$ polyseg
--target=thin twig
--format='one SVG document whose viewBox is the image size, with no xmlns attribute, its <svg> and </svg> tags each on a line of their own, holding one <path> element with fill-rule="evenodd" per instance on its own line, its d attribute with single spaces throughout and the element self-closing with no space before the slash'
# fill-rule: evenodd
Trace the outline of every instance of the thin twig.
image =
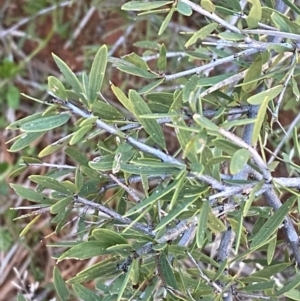
<svg viewBox="0 0 300 301">
<path fill-rule="evenodd" d="M 111 209 L 102 205 L 86 199 L 79 196 L 74 196 L 74 202 L 80 203 L 89 206 L 98 210 L 104 213 L 114 219 L 122 223 L 127 225 L 132 223 L 133 222 L 130 218 L 124 217 L 118 213 Z M 149 226 L 141 224 L 142 223 L 136 222 L 131 226 L 137 230 L 141 231 L 152 237 L 156 236 L 155 235 L 152 231 Z"/>
<path fill-rule="evenodd" d="M 214 13 L 213 12 L 209 12 L 205 10 L 200 6 L 188 0 L 182 0 L 180 1 L 190 6 L 192 9 L 193 10 L 205 16 L 214 21 L 233 32 L 238 33 L 242 33 L 236 26 L 232 25 Z"/>
<path fill-rule="evenodd" d="M 241 32 L 248 34 L 257 34 L 269 36 L 281 37 L 282 38 L 295 40 L 300 41 L 300 35 L 286 32 L 275 31 L 273 30 L 255 29 L 246 29 L 248 30 L 244 30 Z"/>
<path fill-rule="evenodd" d="M 218 59 L 202 66 L 201 66 L 187 70 L 169 75 L 166 75 L 165 78 L 166 81 L 169 81 L 182 77 L 192 74 L 199 73 L 207 69 L 215 67 L 235 60 L 243 56 L 248 56 L 256 53 L 261 51 L 262 50 L 258 49 L 251 48 L 232 55 L 230 55 L 224 58 Z"/>
</svg>

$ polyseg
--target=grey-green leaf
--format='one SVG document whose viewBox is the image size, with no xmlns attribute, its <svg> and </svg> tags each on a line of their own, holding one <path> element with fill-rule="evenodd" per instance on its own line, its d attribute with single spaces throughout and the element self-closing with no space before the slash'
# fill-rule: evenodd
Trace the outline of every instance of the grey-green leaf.
<svg viewBox="0 0 300 301">
<path fill-rule="evenodd" d="M 65 283 L 57 266 L 55 266 L 53 270 L 53 275 L 54 285 L 59 298 L 60 298 L 61 301 L 66 301 L 69 294 L 68 290 Z"/>
<path fill-rule="evenodd" d="M 83 92 L 81 84 L 76 76 L 64 61 L 54 54 L 52 53 L 53 58 L 60 70 L 63 74 L 67 81 L 71 86 L 77 94 L 81 94 Z"/>
<path fill-rule="evenodd" d="M 148 106 L 141 96 L 134 90 L 130 90 L 129 93 L 129 98 L 131 101 L 131 105 L 133 109 L 135 115 L 141 125 L 143 125 L 144 129 L 150 136 L 153 140 L 155 142 L 161 147 L 165 149 L 166 147 L 166 143 L 164 137 L 163 132 L 160 126 L 157 122 L 156 120 L 141 118 L 140 119 L 140 115 L 145 114 L 150 114 L 152 113 Z"/>
<path fill-rule="evenodd" d="M 230 162 L 230 172 L 233 174 L 235 174 L 242 170 L 247 162 L 250 156 L 250 154 L 248 150 L 246 149 L 238 149 L 233 155 Z"/>
<path fill-rule="evenodd" d="M 263 244 L 278 228 L 282 223 L 285 218 L 293 206 L 295 202 L 295 199 L 296 198 L 292 197 L 282 205 L 268 220 L 264 225 L 258 232 L 252 240 L 250 248 L 252 249 L 258 246 Z"/>
<path fill-rule="evenodd" d="M 93 104 L 96 101 L 98 93 L 100 90 L 102 86 L 105 74 L 106 67 L 107 63 L 107 46 L 103 45 L 97 52 L 91 68 L 89 79 L 88 98 L 88 100 L 89 104 Z"/>
<path fill-rule="evenodd" d="M 22 125 L 21 128 L 23 131 L 30 132 L 41 132 L 50 130 L 63 125 L 64 124 L 70 119 L 71 115 L 71 114 L 67 113 L 63 113 L 63 114 L 54 115 L 40 118 L 33 120 Z"/>
<path fill-rule="evenodd" d="M 126 3 L 120 8 L 123 10 L 138 11 L 142 11 L 155 9 L 166 5 L 169 4 L 173 3 L 173 1 L 154 1 L 150 2 L 140 1 L 130 1 Z"/>
</svg>

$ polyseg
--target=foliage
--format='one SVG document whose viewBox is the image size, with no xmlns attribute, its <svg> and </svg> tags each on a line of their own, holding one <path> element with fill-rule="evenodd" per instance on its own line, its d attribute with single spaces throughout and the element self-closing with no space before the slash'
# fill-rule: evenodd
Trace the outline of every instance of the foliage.
<svg viewBox="0 0 300 301">
<path fill-rule="evenodd" d="M 201 1 L 201 5 L 188 0 L 172 1 L 129 1 L 120 8 L 131 17 L 133 12 L 137 12 L 137 21 L 160 22 L 155 41 L 146 38 L 135 43 L 139 50 L 120 57 L 112 57 L 106 44 L 97 50 L 89 72 L 78 75 L 57 55 L 53 53 L 53 58 L 63 77 L 48 76 L 48 101 L 32 98 L 47 108 L 9 124 L 8 129 L 20 132 L 11 141 L 10 152 L 24 151 L 35 141 L 51 131 L 61 130 L 62 136 L 42 149 L 36 157 L 23 157 L 24 165 L 51 167 L 44 175 L 34 174 L 28 178 L 35 184 L 35 190 L 16 183 L 10 185 L 17 195 L 34 203 L 30 215 L 39 216 L 50 212 L 58 234 L 76 216 L 76 239 L 53 244 L 61 250 L 55 256 L 57 263 L 71 259 L 82 260 L 98 257 L 98 262 L 76 274 L 65 282 L 58 268 L 54 267 L 53 276 L 54 285 L 60 300 L 70 300 L 74 296 L 86 300 L 232 300 L 236 296 L 244 301 L 262 297 L 277 301 L 281 296 L 300 301 L 298 221 L 300 179 L 298 175 L 300 166 L 292 159 L 300 154 L 297 130 L 299 115 L 283 125 L 280 118 L 289 109 L 297 109 L 299 94 L 297 82 L 298 74 L 298 42 L 300 38 L 299 9 L 290 1 L 279 1 L 274 8 L 272 1 L 249 1 L 244 8 L 236 1 Z M 193 15 L 204 16 L 199 23 L 199 30 L 191 33 L 184 29 L 178 43 L 169 39 L 176 18 L 189 18 Z M 110 68 L 117 69 L 136 82 L 128 91 L 115 83 Z M 48 164 L 42 161 L 48 156 L 62 150 L 70 161 L 63 164 Z M 39 218 L 34 218 L 21 232 L 24 236 Z M 277 177 L 276 173 L 285 166 L 287 172 L 284 177 Z M 95 284 L 93 290 L 84 285 L 91 281 Z"/>
</svg>

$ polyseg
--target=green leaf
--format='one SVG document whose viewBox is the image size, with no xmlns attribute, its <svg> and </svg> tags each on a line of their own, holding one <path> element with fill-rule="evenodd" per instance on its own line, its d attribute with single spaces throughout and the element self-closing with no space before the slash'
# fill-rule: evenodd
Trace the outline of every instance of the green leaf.
<svg viewBox="0 0 300 301">
<path fill-rule="evenodd" d="M 160 78 L 162 79 L 159 79 L 155 81 L 153 81 L 139 90 L 138 93 L 140 94 L 144 94 L 148 93 L 165 81 L 165 78 Z"/>
<path fill-rule="evenodd" d="M 247 93 L 249 93 L 255 89 L 257 85 L 258 80 L 255 80 L 260 77 L 262 70 L 262 64 L 263 64 L 261 54 L 257 55 L 255 59 L 247 71 L 243 82 L 244 84 L 248 82 L 251 82 L 247 84 L 242 86 L 243 91 L 244 91 Z"/>
<path fill-rule="evenodd" d="M 166 145 L 162 129 L 156 120 L 140 118 L 140 115 L 145 114 L 150 114 L 152 113 L 146 103 L 140 95 L 134 90 L 130 90 L 129 93 L 129 97 L 133 111 L 134 114 L 139 122 L 143 127 L 144 129 L 150 136 L 153 140 L 157 144 L 164 149 L 166 149 Z"/>
<path fill-rule="evenodd" d="M 197 232 L 196 240 L 198 248 L 200 249 L 202 248 L 205 236 L 205 232 L 207 231 L 207 223 L 210 205 L 209 202 L 210 201 L 205 201 L 202 201 L 201 211 L 200 212 L 198 221 Z"/>
<path fill-rule="evenodd" d="M 119 65 L 115 66 L 121 71 L 122 71 L 129 74 L 144 78 L 152 79 L 156 78 L 160 78 L 161 76 L 158 75 L 150 72 L 149 71 L 138 67 L 133 65 Z"/>
<path fill-rule="evenodd" d="M 214 131 L 214 132 L 219 130 L 219 127 L 210 120 L 203 116 L 199 114 L 194 114 L 193 117 L 194 121 L 204 128 L 209 130 Z"/>
<path fill-rule="evenodd" d="M 177 9 L 179 13 L 186 16 L 190 16 L 192 15 L 192 11 L 191 7 L 187 4 L 180 1 L 179 1 L 177 5 Z"/>
<path fill-rule="evenodd" d="M 58 263 L 59 262 L 66 259 L 73 259 L 82 260 L 97 256 L 99 256 L 105 254 L 110 253 L 107 249 L 108 245 L 98 241 L 89 241 L 87 242 L 82 242 L 72 247 L 61 255 L 58 259 Z"/>
<path fill-rule="evenodd" d="M 109 258 L 98 263 L 80 272 L 74 277 L 67 281 L 69 283 L 76 283 L 87 282 L 91 280 L 95 281 L 94 280 L 99 277 L 103 277 L 108 274 L 112 275 L 116 273 L 116 268 L 118 263 L 120 263 L 124 261 L 124 259 L 123 259 L 116 261 L 115 258 Z"/>
<path fill-rule="evenodd" d="M 16 121 L 12 123 L 8 126 L 5 128 L 8 129 L 15 130 L 20 129 L 22 125 L 31 121 L 38 119 L 43 116 L 43 113 L 41 112 L 37 113 L 35 113 L 26 117 Z"/>
<path fill-rule="evenodd" d="M 244 40 L 245 36 L 242 34 L 231 32 L 230 32 L 224 31 L 226 32 L 222 32 L 218 34 L 218 37 L 223 40 L 234 41 L 239 41 Z"/>
<path fill-rule="evenodd" d="M 132 53 L 126 55 L 121 58 L 125 60 L 139 68 L 143 69 L 147 71 L 150 69 L 146 61 L 138 55 L 136 53 L 132 52 Z"/>
<path fill-rule="evenodd" d="M 211 209 L 209 209 L 208 217 L 207 222 L 207 226 L 211 231 L 215 233 L 219 233 L 225 231 L 226 229 L 226 228 L 222 221 L 218 218 L 212 213 Z"/>
<path fill-rule="evenodd" d="M 299 286 L 300 282 L 300 273 L 298 272 L 293 278 L 293 279 L 288 282 L 279 290 L 274 294 L 277 296 L 281 296 L 290 291 L 298 286 Z"/>
<path fill-rule="evenodd" d="M 119 120 L 124 118 L 124 116 L 114 107 L 113 106 L 102 101 L 98 101 L 98 100 L 93 103 L 92 108 L 93 113 L 99 117 L 100 118 L 106 120 Z"/>
<path fill-rule="evenodd" d="M 295 199 L 296 198 L 292 197 L 282 205 L 268 220 L 255 236 L 252 241 L 250 247 L 252 249 L 260 245 L 263 245 L 266 241 L 272 234 L 276 232 L 289 212 L 293 206 L 295 202 Z"/>
<path fill-rule="evenodd" d="M 161 252 L 158 263 L 159 265 L 158 271 L 164 285 L 167 285 L 175 289 L 178 289 L 178 285 L 170 263 L 167 257 L 164 252 Z"/>
<path fill-rule="evenodd" d="M 58 66 L 60 70 L 63 74 L 67 81 L 78 95 L 83 93 L 82 87 L 77 77 L 76 76 L 64 61 L 59 58 L 59 57 L 52 53 L 53 58 L 57 66 Z"/>
<path fill-rule="evenodd" d="M 92 231 L 92 233 L 93 237 L 99 242 L 108 247 L 113 246 L 119 244 L 127 244 L 127 241 L 119 234 L 114 231 L 112 231 L 108 229 L 96 229 Z"/>
<path fill-rule="evenodd" d="M 51 206 L 51 213 L 53 214 L 57 214 L 65 210 L 68 206 L 73 200 L 73 196 L 70 196 L 63 198 Z"/>
<path fill-rule="evenodd" d="M 289 290 L 289 292 L 284 293 L 284 297 L 285 296 L 292 300 L 300 301 L 300 291 L 297 289 L 293 289 Z"/>
<path fill-rule="evenodd" d="M 159 30 L 158 35 L 160 35 L 164 32 L 168 25 L 172 17 L 175 10 L 175 7 L 172 7 L 171 9 L 162 23 Z"/>
<path fill-rule="evenodd" d="M 265 97 L 259 108 L 256 119 L 258 120 L 254 123 L 252 138 L 252 145 L 256 145 L 257 142 L 265 119 L 269 101 L 267 97 Z"/>
<path fill-rule="evenodd" d="M 58 141 L 55 142 L 49 145 L 48 145 L 43 149 L 39 152 L 38 157 L 41 158 L 45 156 L 49 155 L 53 153 L 67 145 L 69 141 L 70 141 L 72 137 L 70 136 L 63 141 L 62 142 Z"/>
<path fill-rule="evenodd" d="M 53 270 L 53 275 L 54 285 L 59 298 L 60 298 L 61 301 L 66 301 L 69 294 L 68 290 L 65 283 L 57 266 L 55 266 Z"/>
<path fill-rule="evenodd" d="M 122 297 L 127 286 L 128 286 L 128 281 L 129 283 L 131 272 L 132 274 L 133 265 L 131 264 L 129 268 L 129 269 L 126 274 L 121 275 L 120 277 L 124 278 L 123 279 L 121 286 L 118 286 L 118 296 L 116 300 L 117 301 L 123 300 L 122 299 Z"/>
<path fill-rule="evenodd" d="M 184 151 L 184 155 L 188 158 L 190 162 L 196 163 L 198 162 L 197 149 L 195 148 L 195 144 L 191 147 L 188 150 L 187 147 L 188 145 L 191 140 L 192 134 L 191 132 L 187 131 L 180 127 L 186 127 L 186 124 L 182 117 L 173 117 L 172 119 L 172 123 L 174 126 L 176 135 L 181 147 Z"/>
<path fill-rule="evenodd" d="M 202 7 L 209 12 L 212 13 L 215 11 L 215 5 L 209 0 L 201 0 L 201 2 L 200 2 Z"/>
<path fill-rule="evenodd" d="M 132 108 L 131 101 L 129 99 L 120 88 L 117 87 L 112 84 L 111 87 L 112 90 L 114 94 L 121 103 L 128 111 L 132 112 Z"/>
<path fill-rule="evenodd" d="M 17 109 L 19 107 L 20 99 L 20 93 L 19 89 L 15 86 L 13 85 L 9 85 L 7 91 L 6 90 L 6 95 L 7 103 L 10 108 Z"/>
<path fill-rule="evenodd" d="M 31 181 L 36 183 L 44 187 L 55 190 L 55 191 L 60 192 L 64 194 L 73 194 L 71 190 L 70 190 L 65 186 L 60 183 L 55 179 L 51 177 L 47 176 L 36 175 L 32 175 L 28 177 Z"/>
<path fill-rule="evenodd" d="M 150 2 L 140 1 L 130 1 L 126 3 L 121 7 L 122 10 L 139 11 L 150 10 L 154 9 L 173 3 L 173 1 L 154 1 Z"/>
<path fill-rule="evenodd" d="M 115 155 L 113 154 L 108 154 L 110 155 L 106 155 L 99 157 L 98 157 L 88 163 L 91 168 L 95 170 L 104 171 L 111 171 L 115 157 Z"/>
<path fill-rule="evenodd" d="M 77 296 L 83 300 L 87 300 L 99 301 L 104 300 L 101 298 L 94 292 L 84 286 L 80 284 L 74 284 L 72 285 L 73 289 L 77 295 Z"/>
<path fill-rule="evenodd" d="M 226 153 L 230 155 L 233 155 L 239 148 L 239 147 L 230 141 L 222 138 L 218 138 L 220 139 L 215 139 L 212 141 L 214 146 L 218 148 Z"/>
<path fill-rule="evenodd" d="M 61 82 L 60 80 L 53 76 L 49 76 L 48 79 L 48 90 L 50 91 L 60 99 L 65 100 L 67 100 L 67 94 L 65 88 Z"/>
<path fill-rule="evenodd" d="M 173 221 L 182 213 L 187 211 L 189 206 L 193 204 L 197 199 L 198 197 L 190 198 L 186 199 L 178 204 L 175 205 L 173 209 L 168 212 L 168 215 L 164 216 L 161 220 L 156 226 L 154 231 L 156 232 L 163 228 L 165 226 Z"/>
<path fill-rule="evenodd" d="M 44 132 L 34 132 L 24 133 L 18 136 L 18 138 L 12 145 L 9 149 L 10 152 L 16 152 L 26 147 L 32 142 L 36 140 L 45 134 L 45 130 Z"/>
<path fill-rule="evenodd" d="M 120 169 L 125 172 L 132 174 L 143 175 L 159 175 L 172 174 L 176 174 L 180 172 L 182 166 L 175 166 L 171 164 L 169 164 L 158 162 L 152 161 L 154 162 L 149 162 L 147 165 L 143 164 L 139 164 L 139 162 L 132 162 L 132 164 L 121 163 L 120 165 Z"/>
<path fill-rule="evenodd" d="M 292 32 L 291 28 L 289 23 L 290 23 L 285 16 L 274 11 L 271 15 L 272 20 L 276 26 L 280 31 L 287 32 Z"/>
<path fill-rule="evenodd" d="M 247 22 L 249 28 L 255 28 L 258 26 L 258 22 L 261 21 L 262 15 L 262 11 L 261 4 L 260 0 L 252 0 L 249 2 L 252 2 L 252 6 L 248 15 L 248 18 L 246 18 L 246 22 Z"/>
<path fill-rule="evenodd" d="M 248 98 L 248 103 L 254 105 L 260 105 L 262 102 L 267 101 L 267 102 L 273 99 L 282 91 L 283 85 L 278 85 L 269 89 L 254 95 Z"/>
<path fill-rule="evenodd" d="M 91 105 L 95 102 L 97 98 L 103 83 L 107 62 L 107 46 L 103 45 L 97 52 L 92 65 L 89 78 L 89 86 L 87 96 L 88 94 L 88 101 Z"/>
<path fill-rule="evenodd" d="M 152 206 L 153 206 L 154 203 L 170 192 L 176 188 L 177 184 L 178 181 L 174 181 L 174 182 L 170 184 L 166 187 L 162 189 L 157 189 L 147 198 L 146 198 L 142 201 L 136 205 L 127 212 L 126 216 L 129 216 L 136 213 L 141 210 L 147 207 Z"/>
<path fill-rule="evenodd" d="M 284 262 L 286 263 L 281 263 L 272 265 L 268 267 L 264 267 L 264 268 L 258 271 L 251 274 L 251 277 L 255 278 L 259 277 L 268 279 L 269 278 L 277 274 L 278 273 L 280 273 L 285 270 L 292 265 L 292 262 Z M 240 279 L 244 282 L 246 281 L 248 277 L 247 277 Z"/>
<path fill-rule="evenodd" d="M 191 100 L 191 98 L 195 98 L 195 97 L 194 93 L 197 88 L 198 76 L 199 75 L 193 75 L 185 84 L 182 95 L 183 102 L 190 102 Z"/>
<path fill-rule="evenodd" d="M 218 24 L 216 23 L 211 23 L 203 27 L 192 35 L 189 40 L 188 40 L 184 46 L 187 48 L 192 45 L 196 43 L 199 39 L 201 40 L 205 38 L 215 30 L 218 26 Z"/>
<path fill-rule="evenodd" d="M 29 200 L 33 202 L 45 204 L 53 204 L 54 201 L 42 194 L 31 189 L 23 187 L 22 185 L 16 184 L 11 183 L 10 185 L 14 190 L 17 195 L 22 198 L 26 200 Z"/>
<path fill-rule="evenodd" d="M 300 14 L 300 8 L 289 0 L 283 0 L 284 3 L 292 9 L 292 10 L 298 14 Z"/>
<path fill-rule="evenodd" d="M 71 139 L 70 140 L 69 144 L 72 145 L 76 144 L 77 143 L 81 140 L 82 140 L 83 137 L 91 130 L 93 126 L 91 125 L 87 125 L 85 126 L 84 126 L 80 128 L 75 132 L 74 133 Z"/>
<path fill-rule="evenodd" d="M 85 155 L 76 149 L 72 147 L 68 147 L 65 149 L 65 153 L 72 159 L 76 162 L 80 164 L 81 165 L 88 166 L 89 162 L 89 161 Z"/>
<path fill-rule="evenodd" d="M 275 253 L 277 242 L 277 236 L 275 235 L 273 239 L 269 242 L 267 252 L 267 261 L 268 265 L 270 265 L 273 259 Z"/>
<path fill-rule="evenodd" d="M 238 149 L 233 155 L 230 162 L 230 172 L 233 174 L 235 174 L 242 170 L 245 166 L 250 156 L 250 154 L 248 150 L 244 149 Z"/>
<path fill-rule="evenodd" d="M 50 130 L 60 126 L 64 124 L 70 119 L 71 115 L 71 114 L 67 113 L 68 114 L 64 113 L 60 114 L 46 117 L 43 117 L 23 124 L 21 127 L 22 130 L 28 132 L 41 132 Z"/>
<path fill-rule="evenodd" d="M 157 63 L 157 69 L 160 71 L 165 71 L 166 69 L 167 63 L 167 59 L 166 55 L 167 51 L 165 46 L 166 45 L 162 44 L 160 49 L 159 56 Z"/>
</svg>

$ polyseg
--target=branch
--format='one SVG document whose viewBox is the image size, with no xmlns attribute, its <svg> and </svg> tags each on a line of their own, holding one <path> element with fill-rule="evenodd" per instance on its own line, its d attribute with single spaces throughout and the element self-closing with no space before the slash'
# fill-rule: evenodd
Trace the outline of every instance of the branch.
<svg viewBox="0 0 300 301">
<path fill-rule="evenodd" d="M 190 6 L 192 9 L 193 10 L 205 16 L 219 24 L 233 32 L 238 33 L 242 33 L 236 26 L 232 25 L 224 20 L 214 13 L 213 12 L 209 12 L 205 10 L 200 6 L 188 0 L 181 0 L 181 2 L 186 4 Z"/>
<path fill-rule="evenodd" d="M 295 40 L 299 41 L 300 39 L 300 35 L 286 32 L 282 32 L 273 30 L 253 29 L 242 30 L 243 33 L 256 34 L 271 36 L 279 37 L 287 39 Z"/>
<path fill-rule="evenodd" d="M 114 127 L 109 125 L 103 121 L 99 119 L 97 119 L 96 123 L 99 128 L 103 129 L 109 133 L 113 135 L 119 136 L 121 138 L 125 139 L 130 145 L 134 146 L 140 150 L 153 155 L 158 158 L 167 163 L 170 163 L 176 165 L 180 167 L 184 167 L 185 165 L 176 159 L 160 150 L 142 143 L 135 139 L 126 135 L 123 133 L 118 129 Z M 64 105 L 71 109 L 74 113 L 85 118 L 89 119 L 94 117 L 94 115 L 85 111 L 84 111 L 76 106 L 70 102 L 66 101 Z"/>
<path fill-rule="evenodd" d="M 207 69 L 209 69 L 232 61 L 242 56 L 247 56 L 260 52 L 260 49 L 251 48 L 229 56 L 224 58 L 218 59 L 202 66 L 180 72 L 174 74 L 168 75 L 165 76 L 165 81 L 169 81 L 195 73 L 199 73 Z"/>
<path fill-rule="evenodd" d="M 124 224 L 129 225 L 127 224 L 132 224 L 133 222 L 130 218 L 124 217 L 118 213 L 109 208 L 97 203 L 85 199 L 81 197 L 76 195 L 75 197 L 74 195 L 74 202 L 80 203 L 89 206 L 98 210 L 116 220 Z M 154 234 L 149 226 L 146 226 L 138 222 L 136 222 L 131 226 L 134 228 L 152 237 L 155 237 L 155 234 Z"/>
</svg>

